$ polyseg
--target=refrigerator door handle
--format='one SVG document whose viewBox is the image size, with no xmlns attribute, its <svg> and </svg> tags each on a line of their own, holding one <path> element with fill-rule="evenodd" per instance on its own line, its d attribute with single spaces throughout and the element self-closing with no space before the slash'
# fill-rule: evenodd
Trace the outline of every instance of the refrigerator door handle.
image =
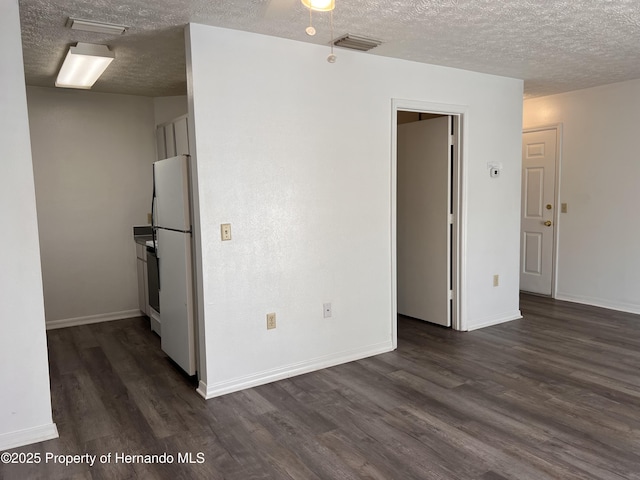
<svg viewBox="0 0 640 480">
<path fill-rule="evenodd" d="M 155 207 L 156 209 L 156 188 L 155 163 L 152 167 L 152 194 L 151 213 L 151 217 L 152 237 L 154 248 L 157 246 L 156 235 L 156 228 L 155 222 L 156 212 Z"/>
<path fill-rule="evenodd" d="M 192 234 L 192 230 L 191 229 L 187 230 L 170 228 L 168 227 L 157 226 L 154 228 L 169 231 L 181 233 L 185 233 Z"/>
<path fill-rule="evenodd" d="M 156 202 L 156 188 L 155 167 L 155 163 L 152 167 L 152 175 L 153 189 L 152 194 L 151 217 L 152 237 L 154 250 L 157 264 L 157 280 L 158 290 L 160 290 L 161 281 L 160 277 L 160 273 L 159 264 L 160 263 L 159 254 L 157 246 L 158 246 L 156 233 L 155 218 L 156 210 L 155 212 Z"/>
</svg>

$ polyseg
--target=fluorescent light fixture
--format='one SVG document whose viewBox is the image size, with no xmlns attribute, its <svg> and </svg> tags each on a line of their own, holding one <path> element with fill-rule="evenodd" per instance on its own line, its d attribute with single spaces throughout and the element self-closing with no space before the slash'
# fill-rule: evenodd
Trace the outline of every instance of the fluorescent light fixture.
<svg viewBox="0 0 640 480">
<path fill-rule="evenodd" d="M 302 4 L 306 7 L 311 10 L 318 11 L 332 11 L 335 7 L 335 0 L 301 0 Z"/>
<path fill-rule="evenodd" d="M 119 35 L 123 34 L 129 27 L 123 25 L 119 25 L 80 19 L 70 17 L 67 21 L 66 26 L 75 30 Z"/>
<path fill-rule="evenodd" d="M 71 46 L 56 79 L 55 86 L 65 88 L 90 89 L 106 69 L 115 57 L 115 53 L 109 50 L 106 45 L 101 45 L 82 43 L 78 42 L 75 47 Z"/>
</svg>

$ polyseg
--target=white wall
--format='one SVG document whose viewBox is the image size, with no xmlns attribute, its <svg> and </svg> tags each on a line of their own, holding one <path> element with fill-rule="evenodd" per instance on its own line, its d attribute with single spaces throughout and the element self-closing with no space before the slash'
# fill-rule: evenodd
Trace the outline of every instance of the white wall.
<svg viewBox="0 0 640 480">
<path fill-rule="evenodd" d="M 299 42 L 194 24 L 187 31 L 187 65 L 197 164 L 203 270 L 201 279 L 206 357 L 201 393 L 212 396 L 393 348 L 391 264 L 391 99 L 400 98 L 468 106 L 465 199 L 469 219 L 466 227 L 467 275 L 465 309 L 468 329 L 518 317 L 520 155 L 522 81 L 339 50 L 337 64 L 326 63 L 328 48 Z M 502 161 L 505 166 L 501 179 L 491 180 L 486 165 L 488 161 Z M 219 224 L 231 222 L 233 241 L 220 242 Z M 265 314 L 276 311 L 278 328 L 267 332 Z M 322 319 L 322 303 L 333 303 L 333 318 Z M 501 274 L 502 287 L 491 287 L 495 273 Z"/>
<path fill-rule="evenodd" d="M 2 228 L 0 239 L 0 349 L 0 450 L 57 437 L 56 427 L 52 420 L 40 261 L 32 164 L 31 158 L 18 8 L 17 0 L 0 2 L 0 60 L 3 66 L 0 70 L 0 103 L 2 110 L 0 117 L 0 140 L 3 146 L 3 157 L 0 163 L 0 221 Z"/>
<path fill-rule="evenodd" d="M 158 97 L 153 98 L 154 106 L 154 116 L 156 125 L 162 124 L 170 121 L 187 113 L 188 109 L 188 100 L 186 95 L 180 96 Z"/>
<path fill-rule="evenodd" d="M 34 167 L 44 286 L 46 320 L 49 327 L 128 317 L 138 315 L 136 260 L 132 226 L 147 224 L 147 213 L 151 210 L 152 180 L 152 163 L 155 159 L 154 103 L 152 98 L 37 87 L 29 87 L 27 91 Z"/>
<path fill-rule="evenodd" d="M 568 203 L 568 213 L 560 215 L 557 278 L 557 298 L 633 312 L 640 313 L 640 258 L 637 239 L 640 235 L 640 225 L 635 211 L 640 203 L 640 165 L 637 140 L 640 121 L 640 81 L 637 80 L 524 101 L 524 128 L 561 123 L 563 128 L 560 191 L 560 202 Z"/>
</svg>

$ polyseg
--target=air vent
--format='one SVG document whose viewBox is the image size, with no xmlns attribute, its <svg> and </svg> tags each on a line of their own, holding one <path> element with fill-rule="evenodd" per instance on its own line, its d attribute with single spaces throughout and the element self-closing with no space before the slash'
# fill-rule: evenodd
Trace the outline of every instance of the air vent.
<svg viewBox="0 0 640 480">
<path fill-rule="evenodd" d="M 379 46 L 382 42 L 364 37 L 347 34 L 335 39 L 333 43 L 336 47 L 346 48 L 361 51 L 367 51 Z"/>
</svg>

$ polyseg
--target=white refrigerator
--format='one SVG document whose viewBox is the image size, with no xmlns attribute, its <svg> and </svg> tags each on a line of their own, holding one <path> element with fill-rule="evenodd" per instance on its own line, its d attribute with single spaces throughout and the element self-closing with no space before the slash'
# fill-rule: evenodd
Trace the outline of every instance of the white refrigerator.
<svg viewBox="0 0 640 480">
<path fill-rule="evenodd" d="M 161 330 L 161 349 L 188 374 L 193 376 L 196 372 L 195 335 L 195 316 L 193 276 L 191 206 L 190 187 L 190 156 L 181 155 L 153 163 L 153 174 L 154 188 L 152 209 L 153 215 L 152 225 L 156 236 L 159 277 L 159 295 Z"/>
</svg>

